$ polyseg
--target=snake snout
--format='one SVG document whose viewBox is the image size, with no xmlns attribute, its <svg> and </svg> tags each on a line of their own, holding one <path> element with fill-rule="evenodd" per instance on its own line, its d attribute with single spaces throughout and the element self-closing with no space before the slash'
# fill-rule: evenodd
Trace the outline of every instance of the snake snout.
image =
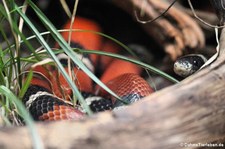
<svg viewBox="0 0 225 149">
<path fill-rule="evenodd" d="M 182 77 L 187 77 L 191 75 L 200 69 L 202 66 L 207 60 L 203 55 L 199 54 L 190 54 L 185 56 L 184 56 L 176 60 L 176 62 L 174 64 L 174 72 L 178 75 Z"/>
<path fill-rule="evenodd" d="M 192 64 L 188 63 L 190 62 L 185 61 L 181 62 L 182 61 L 176 61 L 174 64 L 174 72 L 178 75 L 182 77 L 186 77 L 189 76 L 194 73 L 192 70 Z"/>
</svg>

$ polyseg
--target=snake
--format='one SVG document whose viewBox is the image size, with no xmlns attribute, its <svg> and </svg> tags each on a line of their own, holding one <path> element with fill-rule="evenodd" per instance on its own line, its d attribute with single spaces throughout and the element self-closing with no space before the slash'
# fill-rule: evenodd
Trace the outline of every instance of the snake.
<svg viewBox="0 0 225 149">
<path fill-rule="evenodd" d="M 68 60 L 69 56 L 64 53 L 59 53 L 57 57 L 68 74 L 73 74 L 72 77 L 74 83 L 83 97 L 86 103 L 94 113 L 105 111 L 112 111 L 117 108 L 127 106 L 125 103 L 131 104 L 140 100 L 154 92 L 154 91 L 147 81 L 141 77 L 142 68 L 132 63 L 111 57 L 96 55 L 98 54 L 79 54 L 75 53 L 78 58 L 85 64 L 85 66 L 95 74 L 98 74 L 99 79 L 112 91 L 123 100 L 119 100 L 110 94 L 97 84 L 96 85 L 89 76 L 77 66 Z M 28 88 L 23 97 L 23 102 L 33 119 L 37 121 L 75 120 L 83 119 L 87 115 L 87 111 L 82 106 L 79 99 L 74 102 L 74 97 L 72 89 L 56 66 L 48 64 L 43 64 L 28 68 L 34 72 Z M 68 20 L 63 27 L 65 29 L 74 29 L 87 30 L 91 32 L 62 32 L 61 34 L 65 41 L 70 41 L 71 48 L 78 48 L 88 50 L 100 50 L 105 52 L 118 53 L 122 50 L 117 44 L 108 39 L 105 39 L 98 34 L 94 34 L 93 32 L 102 32 L 102 29 L 99 24 L 92 20 L 77 16 L 71 26 L 71 20 Z M 55 44 L 55 49 L 59 48 L 59 44 Z"/>
<path fill-rule="evenodd" d="M 184 56 L 183 56 L 177 59 L 174 64 L 174 72 L 178 75 L 184 78 L 185 78 L 195 73 L 207 62 L 207 58 L 203 55 L 201 54 L 189 54 Z"/>
<path fill-rule="evenodd" d="M 193 74 L 203 67 L 210 64 L 213 61 L 218 57 L 219 51 L 219 47 L 217 50 L 217 53 L 212 56 L 207 62 L 207 60 L 204 55 L 198 54 L 190 54 L 186 56 L 184 56 L 176 60 L 174 64 L 174 72 L 178 75 L 185 78 Z M 223 27 L 224 27 L 225 17 L 225 11 L 224 6 L 225 0 L 209 0 L 210 2 L 210 3 L 215 11 L 219 21 L 219 26 L 217 25 L 215 26 L 208 23 L 206 23 L 207 25 L 217 29 Z M 190 1 L 189 0 L 190 7 L 192 5 Z M 218 36 L 217 33 L 218 34 L 216 29 L 216 35 L 217 36 Z M 219 46 L 219 42 L 217 40 L 217 42 Z"/>
</svg>

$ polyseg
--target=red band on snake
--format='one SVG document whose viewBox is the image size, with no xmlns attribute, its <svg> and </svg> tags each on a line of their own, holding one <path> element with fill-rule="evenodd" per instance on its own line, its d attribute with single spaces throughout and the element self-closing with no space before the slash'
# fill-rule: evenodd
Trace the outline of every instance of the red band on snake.
<svg viewBox="0 0 225 149">
<path fill-rule="evenodd" d="M 35 120 L 47 121 L 56 120 L 80 120 L 85 114 L 78 104 L 75 107 L 67 102 L 71 100 L 72 96 L 72 90 L 60 72 L 55 67 L 48 65 L 44 65 L 42 66 L 36 66 L 33 70 L 35 74 L 32 79 L 29 87 L 23 99 L 27 108 Z M 140 77 L 142 70 L 140 67 L 128 62 L 104 56 L 99 56 L 95 54 L 91 55 L 78 55 L 87 67 L 95 73 L 95 70 L 100 70 L 101 72 L 100 80 L 107 85 L 110 89 L 127 102 L 132 103 L 152 93 L 154 91 L 144 79 Z M 87 103 L 93 112 L 98 112 L 106 110 L 111 110 L 117 106 L 123 106 L 123 103 L 117 100 L 102 89 L 98 85 L 94 86 L 94 84 L 90 77 L 74 65 L 72 65 L 71 70 L 75 75 L 74 82 L 86 100 Z M 109 40 L 104 41 L 100 35 L 93 33 L 94 32 L 101 32 L 101 29 L 98 24 L 90 20 L 84 18 L 76 17 L 74 24 L 72 25 L 72 29 L 78 29 L 87 30 L 89 31 L 75 32 L 71 33 L 71 47 L 76 47 L 91 50 L 100 50 L 108 52 L 119 53 L 120 48 Z M 58 55 L 59 59 L 65 67 L 66 71 L 69 72 L 68 62 L 66 54 L 63 53 Z M 62 33 L 63 38 L 67 41 L 69 40 L 69 33 L 67 32 Z M 68 29 L 71 25 L 69 20 L 64 27 L 64 29 Z"/>
</svg>

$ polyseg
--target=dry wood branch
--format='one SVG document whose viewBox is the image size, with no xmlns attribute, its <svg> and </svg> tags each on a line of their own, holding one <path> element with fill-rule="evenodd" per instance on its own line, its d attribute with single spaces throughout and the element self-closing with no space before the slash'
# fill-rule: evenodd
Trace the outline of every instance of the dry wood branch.
<svg viewBox="0 0 225 149">
<path fill-rule="evenodd" d="M 209 74 L 205 74 L 203 80 L 193 80 L 192 78 L 188 79 L 182 83 L 166 89 L 148 97 L 146 100 L 130 107 L 125 111 L 116 112 L 114 117 L 109 113 L 102 114 L 95 118 L 80 123 L 68 122 L 51 123 L 43 125 L 44 124 L 39 124 L 39 131 L 45 143 L 46 147 L 53 148 L 108 148 L 122 148 L 126 149 L 143 147 L 144 148 L 172 148 L 170 149 L 180 148 L 179 143 L 184 142 L 201 143 L 217 141 L 218 140 L 224 141 L 225 137 L 224 131 L 225 130 L 223 118 L 225 113 L 224 108 L 225 101 L 223 101 L 224 93 L 223 87 L 225 84 L 224 77 L 220 74 L 225 74 L 223 66 L 219 69 L 214 70 Z M 17 128 L 13 129 L 8 129 L 0 132 L 1 141 L 0 142 L 0 146 L 8 148 L 13 148 L 17 147 L 22 148 L 30 148 L 31 144 L 27 130 L 24 128 Z M 201 85 L 202 81 L 209 81 L 214 83 L 203 86 Z M 214 88 L 209 92 L 207 92 L 209 88 Z M 196 92 L 196 90 L 200 90 L 200 92 Z M 10 142 L 14 139 L 14 143 Z M 215 84 L 218 86 L 215 88 Z"/>
<path fill-rule="evenodd" d="M 205 11 L 196 10 L 195 13 L 196 11 L 197 16 L 201 17 L 200 18 L 206 22 L 208 22 L 210 24 L 216 24 L 214 25 L 218 24 L 218 19 L 214 13 Z M 179 7 L 183 11 L 192 17 L 195 18 L 192 11 L 190 9 Z M 213 31 L 212 30 L 214 29 L 210 27 L 205 25 L 206 24 L 203 24 L 199 21 L 198 20 L 199 25 L 203 28 L 207 30 Z"/>
<path fill-rule="evenodd" d="M 159 44 L 163 46 L 165 50 L 171 57 L 174 61 L 178 56 L 182 55 L 184 49 L 188 47 L 194 49 L 196 49 L 204 47 L 205 41 L 204 36 L 202 31 L 196 22 L 190 17 L 186 14 L 180 10 L 172 6 L 165 16 L 161 18 L 154 22 L 150 23 L 142 24 L 142 25 L 146 30 Z M 126 11 L 132 15 L 134 14 L 135 10 L 139 11 L 144 11 L 148 19 L 153 19 L 160 15 L 162 12 L 168 8 L 169 4 L 162 1 L 148 0 L 144 7 L 143 7 L 141 2 L 138 0 L 127 0 L 123 1 L 117 0 L 113 0 L 113 2 Z"/>
</svg>

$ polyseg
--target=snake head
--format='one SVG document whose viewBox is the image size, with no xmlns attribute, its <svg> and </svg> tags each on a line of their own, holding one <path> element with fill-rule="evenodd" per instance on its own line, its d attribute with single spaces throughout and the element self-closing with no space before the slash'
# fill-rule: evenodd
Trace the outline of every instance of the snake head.
<svg viewBox="0 0 225 149">
<path fill-rule="evenodd" d="M 182 77 L 187 77 L 191 75 L 200 69 L 201 67 L 207 60 L 203 55 L 197 54 L 192 54 L 188 55 L 178 58 L 174 64 L 174 72 L 178 75 Z"/>
</svg>

